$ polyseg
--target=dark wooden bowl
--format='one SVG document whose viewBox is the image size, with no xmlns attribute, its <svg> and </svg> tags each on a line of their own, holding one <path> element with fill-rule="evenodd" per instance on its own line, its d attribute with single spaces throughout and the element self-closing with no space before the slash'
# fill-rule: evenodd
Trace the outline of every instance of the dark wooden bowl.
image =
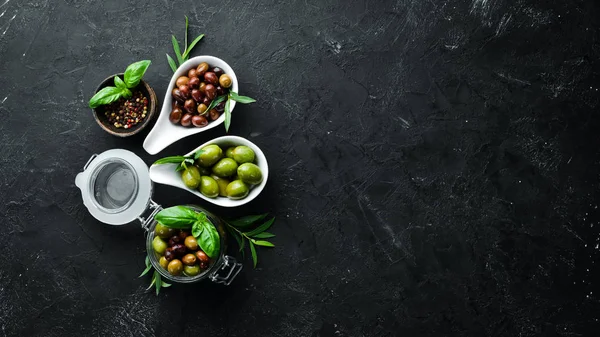
<svg viewBox="0 0 600 337">
<path fill-rule="evenodd" d="M 115 136 L 122 137 L 127 137 L 138 133 L 148 125 L 156 116 L 156 112 L 158 104 L 157 96 L 154 91 L 145 81 L 141 80 L 139 85 L 131 91 L 140 90 L 144 96 L 148 98 L 149 102 L 148 109 L 145 119 L 140 123 L 128 129 L 117 128 L 109 122 L 104 114 L 105 110 L 105 106 L 101 106 L 93 109 L 94 120 L 107 132 Z M 105 79 L 97 88 L 95 92 L 96 93 L 105 87 L 110 86 L 114 86 L 114 76 L 119 76 L 122 78 L 124 74 L 120 73 L 121 74 L 112 75 Z"/>
</svg>

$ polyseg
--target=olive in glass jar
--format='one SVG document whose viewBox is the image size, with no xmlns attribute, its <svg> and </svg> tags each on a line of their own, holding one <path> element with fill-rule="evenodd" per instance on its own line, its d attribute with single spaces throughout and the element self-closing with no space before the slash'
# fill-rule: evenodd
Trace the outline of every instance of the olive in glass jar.
<svg viewBox="0 0 600 337">
<path fill-rule="evenodd" d="M 200 79 L 197 77 L 194 77 L 190 78 L 188 85 L 192 88 L 198 88 L 200 84 Z"/>
<path fill-rule="evenodd" d="M 204 78 L 206 82 L 211 84 L 216 85 L 218 82 L 218 76 L 213 72 L 207 72 L 204 74 Z"/>
<path fill-rule="evenodd" d="M 167 248 L 167 243 L 160 238 L 161 237 L 155 236 L 152 242 L 152 244 L 153 248 L 156 253 L 160 254 L 164 254 Z"/>
<path fill-rule="evenodd" d="M 203 76 L 207 71 L 208 71 L 209 67 L 208 63 L 204 62 L 203 62 L 199 64 L 196 69 L 196 75 L 199 77 Z"/>
<path fill-rule="evenodd" d="M 181 119 L 183 113 L 181 109 L 178 107 L 174 107 L 169 116 L 170 121 L 175 124 L 179 123 Z"/>
<path fill-rule="evenodd" d="M 221 68 L 217 67 L 215 67 L 212 69 L 212 73 L 213 72 L 219 77 L 224 74 L 224 72 Z"/>
<path fill-rule="evenodd" d="M 181 242 L 181 240 L 178 235 L 174 235 L 169 239 L 168 244 L 171 248 L 172 247 L 176 244 Z"/>
<path fill-rule="evenodd" d="M 197 73 L 196 68 L 193 68 L 188 71 L 188 76 L 189 78 L 196 77 L 197 77 Z"/>
<path fill-rule="evenodd" d="M 178 235 L 182 241 L 180 242 L 184 242 L 185 240 L 190 234 L 189 232 L 182 230 Z"/>
<path fill-rule="evenodd" d="M 187 99 L 184 104 L 184 109 L 189 113 L 194 113 L 196 110 L 196 102 L 192 99 Z"/>
<path fill-rule="evenodd" d="M 181 274 L 183 270 L 183 265 L 181 261 L 177 259 L 175 259 L 168 263 L 167 269 L 170 274 L 176 276 Z"/>
<path fill-rule="evenodd" d="M 209 118 L 213 121 L 217 120 L 220 117 L 220 113 L 215 109 L 211 109 L 209 112 Z"/>
<path fill-rule="evenodd" d="M 182 261 L 185 265 L 191 265 L 195 264 L 197 259 L 195 255 L 190 253 L 191 254 L 185 254 L 187 255 L 183 256 Z"/>
<path fill-rule="evenodd" d="M 208 123 L 208 119 L 207 121 L 206 117 L 200 115 L 196 115 L 192 117 L 192 125 L 194 125 L 196 127 L 203 127 L 207 125 Z"/>
<path fill-rule="evenodd" d="M 182 102 L 183 102 L 186 100 L 185 96 L 182 94 L 179 88 L 174 88 L 172 91 L 172 97 L 176 100 Z"/>
<path fill-rule="evenodd" d="M 196 238 L 192 236 L 189 236 L 185 238 L 184 245 L 190 250 L 197 250 L 198 248 L 198 244 Z"/>
<path fill-rule="evenodd" d="M 223 88 L 227 88 L 231 87 L 232 83 L 231 77 L 230 76 L 226 74 L 222 74 L 219 78 L 219 83 Z"/>
<path fill-rule="evenodd" d="M 188 77 L 184 76 L 180 76 L 176 81 L 176 86 L 179 87 L 183 85 L 188 85 L 188 84 L 190 80 Z"/>
<path fill-rule="evenodd" d="M 191 97 L 197 102 L 201 102 L 203 98 L 203 95 L 201 91 L 197 89 L 193 89 L 191 92 Z"/>
<path fill-rule="evenodd" d="M 184 267 L 184 271 L 185 275 L 192 277 L 198 275 L 200 272 L 200 266 L 196 265 L 187 265 L 185 266 Z"/>
<path fill-rule="evenodd" d="M 202 270 L 206 270 L 208 267 L 208 263 L 203 263 L 203 262 L 199 264 L 199 266 Z"/>
<path fill-rule="evenodd" d="M 176 257 L 172 247 L 170 247 L 166 249 L 165 254 L 164 256 L 167 261 L 171 261 L 172 260 Z"/>
<path fill-rule="evenodd" d="M 208 108 L 206 104 L 202 103 L 198 105 L 197 112 L 201 115 L 205 113 L 207 109 Z"/>
<path fill-rule="evenodd" d="M 215 98 L 217 93 L 216 88 L 213 84 L 207 84 L 205 88 L 205 93 L 206 97 L 212 100 Z"/>
<path fill-rule="evenodd" d="M 193 115 L 189 113 L 185 113 L 181 119 L 180 124 L 185 127 L 187 127 L 191 125 L 192 117 Z"/>
<path fill-rule="evenodd" d="M 198 260 L 203 263 L 207 263 L 211 260 L 210 259 L 204 251 L 200 250 L 199 250 L 195 252 L 195 254 Z"/>
<path fill-rule="evenodd" d="M 167 269 L 168 264 L 169 262 L 166 258 L 165 256 L 161 256 L 159 260 L 159 264 L 165 269 Z"/>
<path fill-rule="evenodd" d="M 175 230 L 171 228 L 165 226 L 158 222 L 155 228 L 155 235 L 156 235 L 163 239 L 167 239 L 171 237 L 175 232 Z"/>
<path fill-rule="evenodd" d="M 185 255 L 186 253 L 186 249 L 184 245 L 180 243 L 177 243 L 172 247 L 175 254 L 180 257 Z"/>
</svg>

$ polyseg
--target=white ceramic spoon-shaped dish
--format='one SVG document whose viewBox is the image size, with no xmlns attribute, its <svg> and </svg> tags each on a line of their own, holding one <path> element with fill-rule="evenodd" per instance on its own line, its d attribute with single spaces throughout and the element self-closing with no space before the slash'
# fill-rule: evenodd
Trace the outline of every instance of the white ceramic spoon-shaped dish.
<svg viewBox="0 0 600 337">
<path fill-rule="evenodd" d="M 232 80 L 232 84 L 231 91 L 235 92 L 239 91 L 237 78 L 232 68 L 225 62 L 217 57 L 209 56 L 198 56 L 190 59 L 183 63 L 177 70 L 170 81 L 161 110 L 156 123 L 144 141 L 143 148 L 150 154 L 154 155 L 175 142 L 185 137 L 205 131 L 221 125 L 225 119 L 224 113 L 216 120 L 211 122 L 206 126 L 201 128 L 193 127 L 185 127 L 171 123 L 169 118 L 172 108 L 173 99 L 171 94 L 175 86 L 177 78 L 181 76 L 187 76 L 188 71 L 193 67 L 197 67 L 200 63 L 204 62 L 208 63 L 211 68 L 216 67 L 223 69 L 224 73 L 229 75 Z M 229 109 L 233 112 L 236 102 L 232 100 Z"/>
<path fill-rule="evenodd" d="M 181 178 L 181 172 L 176 172 L 177 164 L 166 164 L 152 165 L 149 170 L 150 178 L 153 182 L 173 186 L 186 190 L 195 195 L 213 204 L 224 207 L 233 207 L 240 206 L 249 202 L 258 196 L 264 188 L 268 179 L 269 170 L 266 158 L 258 146 L 244 138 L 236 136 L 224 136 L 212 140 L 196 148 L 185 156 L 191 156 L 197 151 L 206 146 L 212 144 L 220 145 L 224 152 L 226 148 L 233 146 L 244 145 L 250 147 L 255 153 L 255 164 L 259 166 L 263 175 L 263 179 L 261 183 L 257 185 L 251 186 L 248 196 L 242 199 L 234 200 L 224 197 L 209 198 L 203 195 L 197 190 L 191 189 L 185 186 Z"/>
</svg>

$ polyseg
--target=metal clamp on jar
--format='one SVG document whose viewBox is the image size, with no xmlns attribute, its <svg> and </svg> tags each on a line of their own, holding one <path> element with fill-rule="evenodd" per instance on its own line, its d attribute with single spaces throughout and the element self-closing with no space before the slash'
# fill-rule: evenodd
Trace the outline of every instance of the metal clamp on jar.
<svg viewBox="0 0 600 337">
<path fill-rule="evenodd" d="M 233 257 L 226 255 L 226 233 L 222 220 L 213 214 L 198 206 L 192 205 L 187 205 L 196 211 L 205 213 L 208 219 L 216 228 L 220 236 L 221 248 L 218 256 L 207 269 L 195 276 L 173 276 L 159 264 L 158 257 L 151 246 L 157 221 L 153 217 L 163 208 L 151 199 L 153 187 L 148 171 L 148 167 L 141 158 L 129 151 L 122 149 L 112 149 L 99 154 L 93 154 L 84 167 L 82 172 L 77 175 L 75 181 L 76 186 L 81 190 L 83 202 L 92 216 L 104 223 L 112 225 L 123 225 L 138 220 L 146 232 L 146 246 L 148 255 L 153 266 L 164 278 L 176 283 L 194 283 L 207 278 L 216 283 L 229 285 L 242 269 L 242 264 L 237 262 Z"/>
</svg>

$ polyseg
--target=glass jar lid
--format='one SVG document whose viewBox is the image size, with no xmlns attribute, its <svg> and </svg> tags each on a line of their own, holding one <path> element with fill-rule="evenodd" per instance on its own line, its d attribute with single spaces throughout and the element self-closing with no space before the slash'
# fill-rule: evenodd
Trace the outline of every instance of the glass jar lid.
<svg viewBox="0 0 600 337">
<path fill-rule="evenodd" d="M 146 210 L 151 202 L 152 186 L 147 167 L 143 160 L 132 152 L 122 149 L 112 149 L 98 155 L 94 154 L 85 166 L 83 171 L 76 176 L 75 185 L 81 190 L 83 202 L 93 216 L 98 220 L 104 223 L 114 225 L 121 225 L 126 224 L 140 217 Z"/>
</svg>

